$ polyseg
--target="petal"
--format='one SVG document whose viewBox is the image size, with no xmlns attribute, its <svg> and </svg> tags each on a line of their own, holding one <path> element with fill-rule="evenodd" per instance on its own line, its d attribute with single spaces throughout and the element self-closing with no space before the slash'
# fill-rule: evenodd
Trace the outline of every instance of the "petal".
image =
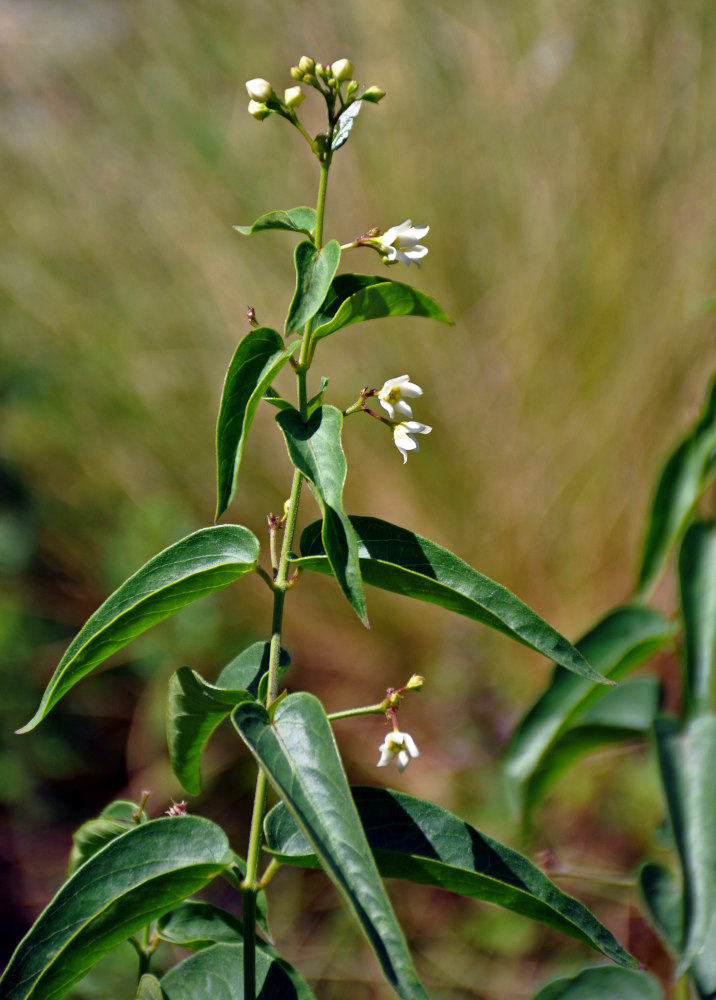
<svg viewBox="0 0 716 1000">
<path fill-rule="evenodd" d="M 396 760 L 396 765 L 399 772 L 403 772 L 410 762 L 411 758 L 409 754 L 406 750 L 401 750 L 398 754 Z"/>
<path fill-rule="evenodd" d="M 415 398 L 423 395 L 423 391 L 421 387 L 416 384 L 409 381 L 407 381 L 400 386 L 401 391 L 401 395 L 410 398 Z"/>
<path fill-rule="evenodd" d="M 412 235 L 418 240 L 422 239 L 429 232 L 430 226 L 417 226 L 412 228 Z"/>
<path fill-rule="evenodd" d="M 379 397 L 379 403 L 387 412 L 390 420 L 394 420 L 396 415 L 396 410 L 393 404 Z"/>
<path fill-rule="evenodd" d="M 404 750 L 413 758 L 417 758 L 420 754 L 415 742 L 410 734 L 404 732 L 403 737 L 403 744 Z"/>
<path fill-rule="evenodd" d="M 401 418 L 412 419 L 413 415 L 411 407 L 408 403 L 401 399 L 391 407 Z M 394 415 L 391 413 L 391 419 L 394 419 Z"/>
<path fill-rule="evenodd" d="M 402 426 L 404 433 L 411 434 L 427 434 L 432 431 L 432 427 L 413 420 L 409 420 L 402 423 L 395 431 L 399 430 Z"/>
<path fill-rule="evenodd" d="M 406 255 L 412 260 L 417 260 L 425 256 L 429 252 L 427 248 L 419 244 L 416 244 L 405 250 Z"/>
</svg>

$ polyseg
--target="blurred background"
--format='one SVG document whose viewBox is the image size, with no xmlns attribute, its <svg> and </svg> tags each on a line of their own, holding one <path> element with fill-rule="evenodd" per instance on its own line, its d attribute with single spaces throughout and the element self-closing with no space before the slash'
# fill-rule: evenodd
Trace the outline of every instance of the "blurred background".
<svg viewBox="0 0 716 1000">
<path fill-rule="evenodd" d="M 345 408 L 363 387 L 406 372 L 425 389 L 414 415 L 435 428 L 406 466 L 377 422 L 355 417 L 346 427 L 348 511 L 384 517 L 435 539 L 514 591 L 569 637 L 576 638 L 632 589 L 653 476 L 698 409 L 716 360 L 715 322 L 706 302 L 716 289 L 716 7 L 707 0 L 513 0 L 354 0 L 350 4 L 191 0 L 9 0 L 0 7 L 2 244 L 0 248 L 0 570 L 2 939 L 5 957 L 63 879 L 73 829 L 113 798 L 151 790 L 150 813 L 158 815 L 182 792 L 167 767 L 163 717 L 167 678 L 184 663 L 212 679 L 237 652 L 269 633 L 270 607 L 262 581 L 247 579 L 159 626 L 73 690 L 34 733 L 18 738 L 70 637 L 109 593 L 154 553 L 212 520 L 215 502 L 213 434 L 223 375 L 253 305 L 261 322 L 280 329 L 293 288 L 292 237 L 277 232 L 244 239 L 231 229 L 269 210 L 316 203 L 317 165 L 297 133 L 277 118 L 259 124 L 247 115 L 244 80 L 260 75 L 281 92 L 302 53 L 325 62 L 349 56 L 360 82 L 388 92 L 381 105 L 366 107 L 332 171 L 325 234 L 347 242 L 373 225 L 384 230 L 408 218 L 431 226 L 424 268 L 389 271 L 437 298 L 455 321 L 453 328 L 410 318 L 355 326 L 321 342 L 314 373 L 332 377 L 326 400 Z M 557 870 L 630 879 L 662 814 L 647 749 L 594 755 L 555 788 L 522 839 L 506 805 L 497 763 L 518 718 L 549 677 L 549 663 L 466 619 L 369 590 L 370 633 L 364 631 L 329 579 L 305 577 L 288 602 L 285 642 L 294 659 L 289 685 L 318 693 L 330 711 L 377 700 L 416 671 L 427 678 L 424 690 L 406 701 L 401 719 L 423 753 L 404 775 L 374 771 L 386 724 L 379 718 L 338 722 L 337 735 L 353 782 L 386 782 L 452 809 L 487 833 L 537 856 L 546 850 Z M 421 972 L 434 999 L 521 1000 L 557 971 L 595 959 L 586 949 L 515 916 L 424 888 L 390 886 Z M 272 927 L 278 948 L 310 978 L 319 998 L 387 998 L 376 967 L 322 875 L 281 870 L 273 886 Z M 284 447 L 267 406 L 254 423 L 230 519 L 249 526 L 264 542 L 266 513 L 280 510 L 291 482 Z M 189 807 L 226 825 L 237 851 L 245 851 L 254 769 L 227 727 L 211 743 L 204 766 L 205 794 Z M 642 932 L 631 888 L 561 877 L 559 884 L 588 903 L 622 940 Z M 128 945 L 72 991 L 75 998 L 134 996 L 135 959 Z M 368 250 L 344 255 L 344 269 L 378 273 L 382 265 Z M 300 112 L 309 129 L 320 128 L 318 100 L 308 99 Z M 307 498 L 301 523 L 316 517 Z"/>
</svg>

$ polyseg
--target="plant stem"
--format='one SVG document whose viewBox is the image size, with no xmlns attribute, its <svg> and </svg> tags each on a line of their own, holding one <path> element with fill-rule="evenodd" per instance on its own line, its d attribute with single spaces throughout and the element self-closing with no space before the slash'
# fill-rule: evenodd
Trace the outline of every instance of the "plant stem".
<svg viewBox="0 0 716 1000">
<path fill-rule="evenodd" d="M 385 701 L 377 704 L 337 712 L 328 714 L 328 718 L 331 722 L 342 719 L 371 714 L 380 715 L 384 714 L 386 710 Z"/>
<path fill-rule="evenodd" d="M 255 928 L 256 894 L 258 886 L 258 867 L 267 784 L 266 774 L 259 769 L 256 787 L 247 859 L 246 876 L 241 886 L 244 906 L 244 1000 L 256 1000 L 255 970 Z M 273 606 L 266 707 L 270 706 L 278 695 L 279 669 L 285 592 L 289 585 L 289 557 L 293 544 L 301 493 L 302 475 L 295 468 L 293 478 L 280 555 L 273 587 Z M 305 326 L 298 363 L 296 367 L 298 407 L 303 421 L 307 421 L 307 372 L 310 366 L 311 342 L 313 323 L 310 319 Z M 322 162 L 316 213 L 315 247 L 321 250 L 328 177 L 331 154 Z"/>
</svg>

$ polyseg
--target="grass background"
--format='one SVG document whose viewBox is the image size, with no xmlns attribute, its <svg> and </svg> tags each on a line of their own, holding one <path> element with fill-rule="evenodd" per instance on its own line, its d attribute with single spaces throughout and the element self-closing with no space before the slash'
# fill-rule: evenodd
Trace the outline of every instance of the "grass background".
<svg viewBox="0 0 716 1000">
<path fill-rule="evenodd" d="M 30 737 L 10 734 L 30 716 L 67 640 L 103 598 L 152 554 L 214 517 L 213 429 L 223 373 L 253 305 L 262 323 L 281 327 L 293 286 L 292 239 L 285 233 L 243 239 L 230 229 L 267 211 L 315 201 L 317 168 L 299 136 L 277 119 L 258 124 L 246 114 L 245 79 L 263 75 L 281 91 L 301 53 L 326 61 L 350 56 L 360 82 L 387 90 L 381 105 L 366 107 L 332 171 L 325 234 L 345 242 L 374 225 L 384 230 L 408 217 L 431 226 L 425 267 L 406 276 L 440 301 L 456 323 L 450 328 L 410 318 L 354 327 L 322 342 L 314 373 L 332 376 L 327 401 L 345 407 L 362 387 L 405 372 L 425 388 L 415 415 L 435 428 L 406 466 L 376 422 L 354 418 L 346 430 L 348 510 L 387 518 L 432 537 L 514 591 L 572 638 L 631 592 L 652 480 L 680 431 L 697 413 L 716 360 L 714 321 L 703 304 L 715 290 L 716 228 L 716 8 L 705 0 L 556 0 L 310 3 L 158 0 L 142 5 L 116 0 L 16 0 L 0 9 L 2 188 L 0 371 L 0 657 L 3 675 L 0 795 L 4 941 L 11 947 L 60 881 L 73 827 L 115 796 L 151 788 L 155 813 L 181 794 L 166 765 L 162 715 L 167 678 L 184 663 L 213 678 L 238 649 L 268 635 L 270 613 L 262 583 L 250 579 L 159 627 L 73 691 Z M 428 683 L 403 709 L 423 756 L 393 785 L 451 808 L 492 835 L 518 845 L 497 772 L 500 751 L 523 710 L 548 677 L 549 663 L 470 623 L 387 594 L 368 593 L 372 631 L 364 632 L 328 580 L 304 580 L 289 601 L 285 642 L 295 659 L 290 684 L 317 692 L 330 711 L 377 699 L 417 671 Z M 432 996 L 520 1000 L 556 970 L 592 957 L 571 943 L 488 907 L 396 885 L 392 890 Z M 647 753 L 594 756 L 550 795 L 525 849 L 556 852 L 558 868 L 627 875 L 648 849 L 661 808 Z M 287 872 L 276 880 L 273 925 L 278 946 L 312 978 L 321 999 L 343 996 L 378 998 L 389 995 L 320 875 Z M 231 516 L 265 538 L 265 514 L 281 508 L 291 477 L 284 449 L 267 406 L 252 431 Z M 226 824 L 239 848 L 246 840 L 252 769 L 228 732 L 214 741 L 206 762 L 206 796 L 190 806 Z M 353 781 L 372 781 L 383 722 L 341 722 L 338 737 Z M 565 880 L 626 941 L 630 891 Z M 108 980 L 88 979 L 76 996 L 132 996 L 133 959 L 120 953 L 108 961 Z M 345 259 L 345 269 L 379 271 L 378 259 L 363 250 Z M 320 127 L 306 100 L 304 120 Z"/>
</svg>

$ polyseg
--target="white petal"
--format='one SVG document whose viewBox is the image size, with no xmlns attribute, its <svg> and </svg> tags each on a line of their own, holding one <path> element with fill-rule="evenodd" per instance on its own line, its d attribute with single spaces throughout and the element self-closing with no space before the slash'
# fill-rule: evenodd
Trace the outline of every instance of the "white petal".
<svg viewBox="0 0 716 1000">
<path fill-rule="evenodd" d="M 396 411 L 394 405 L 386 400 L 382 399 L 379 395 L 379 400 L 380 404 L 387 412 L 390 420 L 395 420 Z"/>
<path fill-rule="evenodd" d="M 390 407 L 402 418 L 412 419 L 413 415 L 411 407 L 408 403 L 401 399 L 395 403 L 395 405 Z M 391 419 L 394 419 L 394 414 L 391 414 Z M 384 404 L 387 408 L 388 405 Z"/>
<path fill-rule="evenodd" d="M 405 751 L 413 758 L 417 758 L 420 754 L 416 744 L 411 735 L 407 733 L 403 733 L 403 746 Z"/>
<path fill-rule="evenodd" d="M 415 398 L 421 396 L 423 392 L 422 388 L 416 384 L 411 382 L 409 380 L 400 385 L 401 395 L 411 398 Z M 408 375 L 404 377 L 408 380 Z"/>
<path fill-rule="evenodd" d="M 394 434 L 402 427 L 404 429 L 404 433 L 413 434 L 419 433 L 422 434 L 428 434 L 432 431 L 432 427 L 413 420 L 407 420 L 396 428 Z"/>
<path fill-rule="evenodd" d="M 411 757 L 409 753 L 405 750 L 401 750 L 397 755 L 396 764 L 398 771 L 401 772 L 407 767 L 410 762 Z"/>
<path fill-rule="evenodd" d="M 412 260 L 418 260 L 428 254 L 428 250 L 429 249 L 419 244 L 415 244 L 404 250 L 405 254 Z"/>
</svg>

